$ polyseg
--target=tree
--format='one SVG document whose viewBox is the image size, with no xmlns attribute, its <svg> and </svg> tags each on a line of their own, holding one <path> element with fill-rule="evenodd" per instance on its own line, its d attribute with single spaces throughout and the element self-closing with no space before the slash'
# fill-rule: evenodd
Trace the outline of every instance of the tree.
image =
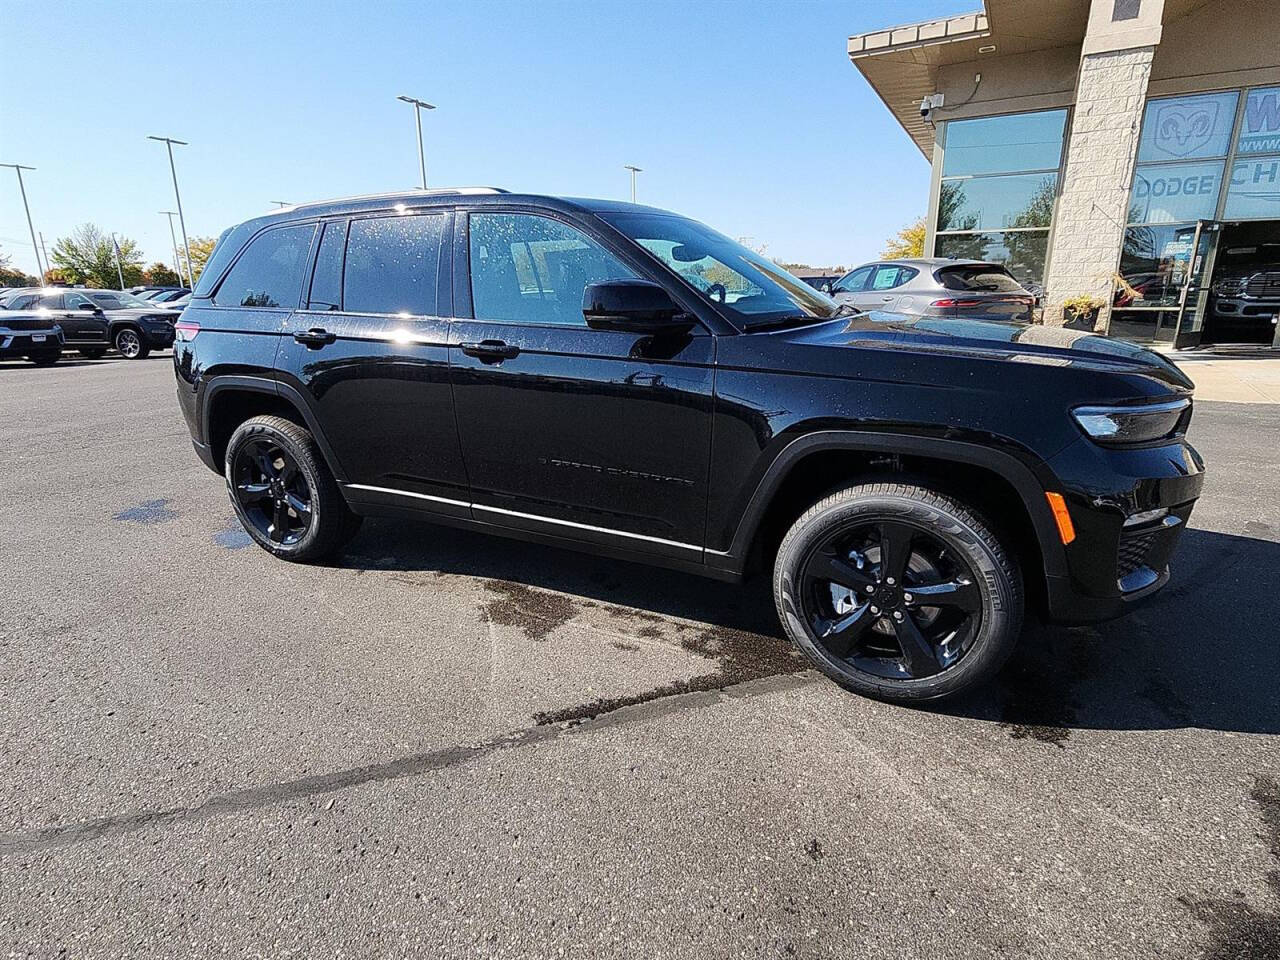
<svg viewBox="0 0 1280 960">
<path fill-rule="evenodd" d="M 216 238 L 210 237 L 192 237 L 189 241 L 193 279 L 197 282 L 210 257 L 217 242 Z M 187 260 L 184 249 L 179 251 L 183 277 L 187 275 Z"/>
<path fill-rule="evenodd" d="M 69 236 L 61 238 L 55 243 L 51 259 L 69 282 L 104 288 L 115 288 L 119 283 L 116 248 L 111 236 L 94 224 L 86 223 L 74 229 Z M 142 273 L 142 254 L 136 242 L 128 238 L 118 238 L 120 270 L 126 287 L 140 283 Z"/>
<path fill-rule="evenodd" d="M 154 286 L 170 286 L 175 287 L 183 285 L 182 280 L 172 268 L 161 262 L 155 262 L 142 273 L 142 283 Z"/>
<path fill-rule="evenodd" d="M 11 256 L 0 252 L 0 287 L 21 287 L 37 285 L 37 278 L 26 274 L 12 265 Z"/>
<path fill-rule="evenodd" d="M 926 232 L 925 218 L 921 216 L 901 229 L 896 236 L 890 239 L 881 254 L 882 259 L 894 259 L 915 258 L 923 256 Z"/>
</svg>

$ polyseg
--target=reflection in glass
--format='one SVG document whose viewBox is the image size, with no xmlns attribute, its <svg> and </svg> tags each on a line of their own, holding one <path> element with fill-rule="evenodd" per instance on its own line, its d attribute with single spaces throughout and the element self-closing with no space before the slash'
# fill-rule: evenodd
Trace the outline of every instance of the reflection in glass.
<svg viewBox="0 0 1280 960">
<path fill-rule="evenodd" d="M 1171 98 L 1149 101 L 1145 109 L 1138 155 L 1139 163 L 1221 157 L 1227 154 L 1239 93 L 1232 92 Z"/>
<path fill-rule="evenodd" d="M 1016 228 L 1023 227 L 1049 227 L 1052 216 L 1057 182 L 1057 173 L 981 177 L 943 181 L 940 189 L 938 231 Z"/>
<path fill-rule="evenodd" d="M 946 176 L 1057 169 L 1060 163 L 1066 116 L 1066 110 L 1052 110 L 1033 113 L 950 121 L 947 125 L 942 175 Z"/>
<path fill-rule="evenodd" d="M 1118 308 L 1164 306 L 1177 304 L 1190 261 L 1195 225 L 1132 226 L 1126 230 L 1120 265 L 1121 283 L 1117 284 L 1114 305 Z"/>
<path fill-rule="evenodd" d="M 1013 232 L 992 232 L 965 234 L 940 234 L 935 237 L 935 256 L 957 259 L 973 259 L 1001 263 L 1024 285 L 1028 283 L 1037 284 L 1043 283 L 1048 243 L 1048 230 L 1030 230 Z"/>
<path fill-rule="evenodd" d="M 1167 164 L 1141 164 L 1135 170 L 1131 192 L 1128 220 L 1132 223 L 1167 223 L 1213 217 L 1216 208 L 1224 162 L 1218 161 Z"/>
</svg>

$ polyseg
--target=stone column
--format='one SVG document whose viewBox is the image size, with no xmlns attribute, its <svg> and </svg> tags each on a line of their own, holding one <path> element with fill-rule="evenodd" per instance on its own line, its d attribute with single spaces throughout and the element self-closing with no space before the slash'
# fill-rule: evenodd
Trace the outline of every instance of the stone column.
<svg viewBox="0 0 1280 960">
<path fill-rule="evenodd" d="M 1063 183 L 1054 220 L 1054 230 L 1046 289 L 1045 324 L 1063 323 L 1062 301 L 1085 294 L 1105 303 L 1095 329 L 1104 330 L 1109 323 L 1113 281 L 1121 251 L 1134 164 L 1154 46 L 1132 48 L 1085 54 L 1081 60 Z"/>
</svg>

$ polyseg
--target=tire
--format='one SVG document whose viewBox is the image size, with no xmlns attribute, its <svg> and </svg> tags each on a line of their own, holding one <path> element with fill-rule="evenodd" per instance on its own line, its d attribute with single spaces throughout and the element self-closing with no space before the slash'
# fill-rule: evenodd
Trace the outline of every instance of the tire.
<svg viewBox="0 0 1280 960">
<path fill-rule="evenodd" d="M 814 504 L 793 524 L 780 545 L 774 566 L 774 598 L 783 627 L 794 643 L 818 669 L 849 690 L 877 699 L 908 704 L 951 697 L 993 679 L 1013 651 L 1021 630 L 1024 604 L 1021 572 L 1016 561 L 986 521 L 958 500 L 924 487 L 898 483 L 875 483 L 845 488 Z M 886 572 L 905 554 L 897 579 Z"/>
<path fill-rule="evenodd" d="M 228 444 L 223 471 L 232 504 L 244 529 L 263 549 L 283 559 L 298 562 L 319 561 L 340 551 L 358 531 L 362 519 L 352 513 L 311 434 L 304 427 L 278 416 L 258 416 L 243 423 L 234 432 Z M 272 491 L 284 490 L 289 505 L 305 499 L 307 511 L 291 509 L 283 515 L 277 511 L 283 499 L 274 492 L 261 493 L 263 486 Z M 270 476 L 280 483 L 274 488 Z"/>
<path fill-rule="evenodd" d="M 82 348 L 77 351 L 80 356 L 90 360 L 98 360 L 103 358 L 106 352 L 106 348 Z"/>
<path fill-rule="evenodd" d="M 113 345 L 118 353 L 127 360 L 137 360 L 146 359 L 150 352 L 150 348 L 145 344 L 141 333 L 136 327 L 126 326 L 118 329 L 113 336 Z"/>
<path fill-rule="evenodd" d="M 42 367 L 47 367 L 56 364 L 60 358 L 60 352 L 48 352 L 50 353 L 35 354 L 29 355 L 28 359 L 37 366 Z"/>
</svg>

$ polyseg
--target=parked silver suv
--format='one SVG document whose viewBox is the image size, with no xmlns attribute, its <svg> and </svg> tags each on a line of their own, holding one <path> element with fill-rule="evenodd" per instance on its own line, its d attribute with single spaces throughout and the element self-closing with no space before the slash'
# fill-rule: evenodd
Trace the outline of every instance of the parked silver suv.
<svg viewBox="0 0 1280 960">
<path fill-rule="evenodd" d="M 854 268 L 838 280 L 830 290 L 831 296 L 860 310 L 880 310 L 923 316 L 945 316 L 1030 322 L 1035 299 L 1001 264 L 982 261 L 920 258 L 876 262 Z"/>
</svg>

